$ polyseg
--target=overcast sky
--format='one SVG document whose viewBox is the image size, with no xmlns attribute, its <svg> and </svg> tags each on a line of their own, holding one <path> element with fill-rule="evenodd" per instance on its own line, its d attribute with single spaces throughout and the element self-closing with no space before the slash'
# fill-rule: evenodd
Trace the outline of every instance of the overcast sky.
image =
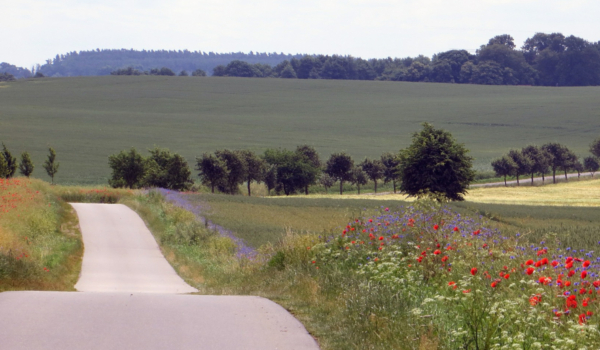
<svg viewBox="0 0 600 350">
<path fill-rule="evenodd" d="M 560 32 L 566 35 L 576 35 L 590 41 L 600 41 L 600 1 L 596 0 L 349 0 L 257 0 L 253 1 L 233 0 L 208 1 L 204 0 L 117 0 L 0 0 L 2 11 L 0 61 L 26 67 L 43 62 L 59 53 L 95 49 L 182 49 L 221 52 L 271 52 L 351 55 L 364 58 L 403 57 L 423 54 L 427 56 L 451 49 L 466 49 L 473 52 L 490 38 L 499 34 L 511 34 L 520 48 L 525 39 L 538 32 Z"/>
</svg>

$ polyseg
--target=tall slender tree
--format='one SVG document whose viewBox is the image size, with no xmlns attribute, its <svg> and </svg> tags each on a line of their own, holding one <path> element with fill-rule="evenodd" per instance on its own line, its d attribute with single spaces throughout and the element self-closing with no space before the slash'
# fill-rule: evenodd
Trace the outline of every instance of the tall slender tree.
<svg viewBox="0 0 600 350">
<path fill-rule="evenodd" d="M 2 146 L 3 146 L 2 154 L 1 154 L 4 158 L 6 162 L 7 172 L 6 170 L 5 178 L 9 178 L 13 177 L 16 172 L 18 165 L 16 157 L 12 156 L 11 152 L 7 149 L 6 145 L 3 142 Z"/>
<path fill-rule="evenodd" d="M 320 159 L 319 155 L 315 148 L 309 145 L 301 145 L 296 147 L 296 153 L 305 157 L 306 159 L 306 163 L 310 165 L 313 169 L 309 172 L 315 175 L 310 178 L 305 180 L 307 180 L 304 187 L 305 194 L 308 195 L 308 189 L 309 185 L 314 185 L 318 181 L 318 177 L 321 171 L 322 163 Z"/>
<path fill-rule="evenodd" d="M 22 175 L 27 177 L 29 178 L 32 173 L 34 169 L 34 165 L 32 161 L 28 152 L 23 152 L 21 155 L 21 161 L 19 165 L 19 170 Z"/>
<path fill-rule="evenodd" d="M 60 163 L 56 162 L 56 153 L 53 148 L 49 147 L 49 153 L 47 157 L 47 160 L 45 161 L 43 166 L 47 173 L 51 178 L 51 183 L 54 184 L 54 178 L 56 174 L 58 171 Z"/>
</svg>

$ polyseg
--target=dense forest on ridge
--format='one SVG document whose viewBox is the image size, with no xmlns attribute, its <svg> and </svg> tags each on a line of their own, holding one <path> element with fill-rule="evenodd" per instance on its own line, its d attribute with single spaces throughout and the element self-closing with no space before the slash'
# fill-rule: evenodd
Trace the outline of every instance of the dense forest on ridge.
<svg viewBox="0 0 600 350">
<path fill-rule="evenodd" d="M 234 53 L 222 54 L 197 51 L 171 51 L 99 50 L 72 52 L 47 60 L 46 64 L 28 70 L 4 63 L 0 64 L 0 73 L 9 73 L 17 78 L 32 77 L 36 72 L 40 76 L 74 76 L 120 74 L 156 69 L 163 67 L 184 75 L 197 70 L 212 72 L 214 76 L 261 77 L 312 79 L 380 80 L 424 82 L 462 83 L 496 85 L 519 85 L 572 86 L 600 85 L 600 42 L 589 42 L 581 38 L 557 33 L 548 34 L 538 33 L 527 39 L 519 50 L 510 35 L 500 35 L 491 39 L 473 54 L 465 50 L 452 50 L 436 54 L 431 58 L 421 55 L 416 57 L 373 59 L 367 60 L 350 56 L 329 55 L 295 55 L 271 53 Z"/>
</svg>

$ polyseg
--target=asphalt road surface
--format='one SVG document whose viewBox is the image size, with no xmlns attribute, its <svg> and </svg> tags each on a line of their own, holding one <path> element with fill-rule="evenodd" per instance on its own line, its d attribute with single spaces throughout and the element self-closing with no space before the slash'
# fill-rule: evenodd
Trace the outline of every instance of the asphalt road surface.
<svg viewBox="0 0 600 350">
<path fill-rule="evenodd" d="M 81 275 L 76 287 L 79 292 L 0 292 L 0 349 L 14 350 L 27 349 L 159 349 L 246 350 L 291 349 L 316 350 L 320 348 L 300 322 L 279 305 L 264 298 L 249 296 L 219 296 L 185 295 L 196 290 L 183 281 L 163 257 L 153 237 L 137 214 L 124 205 L 90 204 L 73 204 L 80 220 L 85 249 Z"/>
</svg>

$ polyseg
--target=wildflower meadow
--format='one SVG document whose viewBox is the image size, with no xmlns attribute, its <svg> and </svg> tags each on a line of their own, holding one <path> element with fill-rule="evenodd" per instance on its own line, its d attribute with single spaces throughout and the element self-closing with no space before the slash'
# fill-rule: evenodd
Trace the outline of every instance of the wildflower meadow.
<svg viewBox="0 0 600 350">
<path fill-rule="evenodd" d="M 412 330 L 414 339 L 421 339 L 425 335 L 435 340 L 440 348 L 457 349 L 599 349 L 600 345 L 598 293 L 600 295 L 600 257 L 596 257 L 593 251 L 571 249 L 556 241 L 548 243 L 542 239 L 536 244 L 530 244 L 531 238 L 521 234 L 506 235 L 491 226 L 483 218 L 471 219 L 445 208 L 435 208 L 430 204 L 417 203 L 394 211 L 384 207 L 378 215 L 355 219 L 334 236 L 320 237 L 320 242 L 306 248 L 314 254 L 309 264 L 315 269 L 317 278 L 325 278 L 334 271 L 344 271 L 361 279 L 366 293 L 375 285 L 384 286 L 390 290 L 393 297 L 406 303 L 409 320 L 405 321 Z M 381 308 L 382 316 L 374 312 L 363 317 L 394 317 L 394 311 Z M 345 307 L 352 308 L 356 300 L 348 300 Z"/>
</svg>

